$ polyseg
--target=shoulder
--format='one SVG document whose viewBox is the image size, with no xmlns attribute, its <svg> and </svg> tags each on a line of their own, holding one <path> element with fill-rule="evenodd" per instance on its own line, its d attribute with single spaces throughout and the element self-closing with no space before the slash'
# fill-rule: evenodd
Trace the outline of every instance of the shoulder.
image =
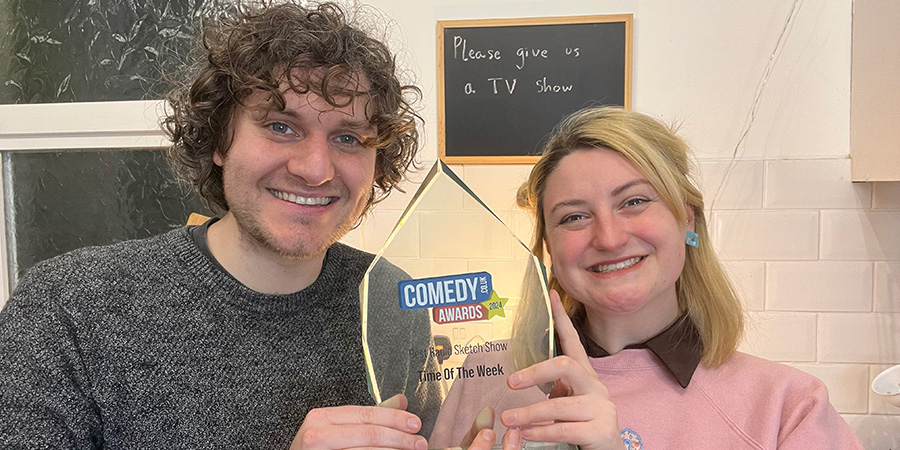
<svg viewBox="0 0 900 450">
<path fill-rule="evenodd" d="M 100 290 L 112 288 L 129 279 L 142 280 L 162 267 L 170 267 L 172 260 L 178 259 L 178 254 L 192 245 L 186 228 L 182 227 L 165 233 L 144 239 L 124 241 L 116 244 L 81 248 L 38 263 L 28 271 L 18 284 L 10 299 L 11 302 L 22 301 L 18 298 L 35 298 L 40 297 L 51 298 L 61 301 L 66 299 L 68 293 L 89 290 Z"/>
<path fill-rule="evenodd" d="M 709 371 L 724 379 L 748 383 L 772 385 L 773 387 L 782 388 L 799 385 L 823 384 L 817 378 L 798 369 L 787 365 L 740 352 L 736 352 L 720 366 Z"/>
<path fill-rule="evenodd" d="M 795 432 L 814 443 L 818 439 L 844 431 L 848 427 L 830 403 L 826 386 L 817 378 L 796 368 L 743 353 L 737 352 L 720 366 L 712 369 L 698 368 L 697 388 L 705 393 L 708 401 L 717 405 L 717 410 L 730 417 L 729 421 L 760 442 L 782 442 Z M 822 424 L 830 424 L 823 429 Z M 814 445 L 808 448 L 819 448 Z"/>
<path fill-rule="evenodd" d="M 357 276 L 361 279 L 371 266 L 371 276 L 376 279 L 397 281 L 408 279 L 409 275 L 401 269 L 383 257 L 379 259 L 376 264 L 372 266 L 373 261 L 375 261 L 375 255 L 349 246 L 341 243 L 335 243 L 328 251 L 326 264 L 329 266 L 326 271 L 330 268 L 336 268 L 346 275 Z"/>
<path fill-rule="evenodd" d="M 771 399 L 778 398 L 784 401 L 796 396 L 805 397 L 812 394 L 825 397 L 827 402 L 827 391 L 824 384 L 817 378 L 796 368 L 737 351 L 719 367 L 701 370 L 700 379 L 703 384 L 714 390 L 732 390 L 737 387 L 741 390 L 751 390 Z"/>
<path fill-rule="evenodd" d="M 363 273 L 368 267 L 374 259 L 374 255 L 339 242 L 334 244 L 328 249 L 326 257 L 326 264 L 347 271 Z"/>
</svg>

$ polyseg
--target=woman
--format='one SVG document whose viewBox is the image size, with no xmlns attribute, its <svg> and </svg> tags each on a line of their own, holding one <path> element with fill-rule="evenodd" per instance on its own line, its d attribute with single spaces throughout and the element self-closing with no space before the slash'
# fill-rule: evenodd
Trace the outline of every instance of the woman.
<svg viewBox="0 0 900 450">
<path fill-rule="evenodd" d="M 748 448 L 757 449 L 862 449 L 849 427 L 829 403 L 824 385 L 813 377 L 793 368 L 737 352 L 743 326 L 741 305 L 710 244 L 701 193 L 689 179 L 688 146 L 669 129 L 648 116 L 615 108 L 589 108 L 571 115 L 557 127 L 519 194 L 519 204 L 534 213 L 536 224 L 533 252 L 544 260 L 545 249 L 552 264 L 549 283 L 561 349 L 565 354 L 514 373 L 507 381 L 511 389 L 523 389 L 558 379 L 551 398 L 533 405 L 504 411 L 499 420 L 510 429 L 504 440 L 512 448 L 521 440 L 576 443 L 583 448 L 639 448 L 698 449 Z"/>
</svg>

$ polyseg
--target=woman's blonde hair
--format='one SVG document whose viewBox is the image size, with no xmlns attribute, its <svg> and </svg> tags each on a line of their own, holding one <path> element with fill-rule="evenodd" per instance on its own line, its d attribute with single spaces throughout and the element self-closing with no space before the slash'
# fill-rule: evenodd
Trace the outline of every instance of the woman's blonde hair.
<svg viewBox="0 0 900 450">
<path fill-rule="evenodd" d="M 536 222 L 532 250 L 540 259 L 544 259 L 546 225 L 543 212 L 543 200 L 547 179 L 564 157 L 575 151 L 596 148 L 616 151 L 633 163 L 652 185 L 679 222 L 684 223 L 689 219 L 685 204 L 693 210 L 695 230 L 700 240 L 699 248 L 687 247 L 683 271 L 676 284 L 679 308 L 687 313 L 697 327 L 704 346 L 702 362 L 707 367 L 717 367 L 735 352 L 743 331 L 743 314 L 741 304 L 712 247 L 705 218 L 703 196 L 690 179 L 689 147 L 673 130 L 649 116 L 615 107 L 591 107 L 579 111 L 566 118 L 556 127 L 526 182 L 520 187 L 517 198 L 519 205 L 533 214 Z M 583 310 L 584 306 L 566 294 L 556 277 L 551 275 L 548 286 L 558 291 L 570 317 Z"/>
</svg>

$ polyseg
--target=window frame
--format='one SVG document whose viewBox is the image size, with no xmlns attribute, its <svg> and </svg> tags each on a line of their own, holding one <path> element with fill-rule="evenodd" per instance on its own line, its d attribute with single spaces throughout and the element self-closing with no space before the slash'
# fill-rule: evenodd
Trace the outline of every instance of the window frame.
<svg viewBox="0 0 900 450">
<path fill-rule="evenodd" d="M 0 104 L 0 167 L 7 152 L 58 151 L 93 149 L 105 149 L 126 151 L 122 149 L 159 149 L 167 147 L 169 142 L 160 126 L 167 104 L 161 100 L 19 104 Z M 6 201 L 0 211 L 0 220 L 4 225 L 3 233 L 0 233 L 0 309 L 9 297 L 9 261 L 6 222 Z M 0 196 L 5 199 L 5 175 L 0 170 Z"/>
</svg>

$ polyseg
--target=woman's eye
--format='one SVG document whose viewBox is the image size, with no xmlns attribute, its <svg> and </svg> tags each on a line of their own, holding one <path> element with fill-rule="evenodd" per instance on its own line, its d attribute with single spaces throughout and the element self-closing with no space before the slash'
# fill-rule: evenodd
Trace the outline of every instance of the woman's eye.
<svg viewBox="0 0 900 450">
<path fill-rule="evenodd" d="M 629 207 L 636 206 L 649 201 L 648 199 L 642 198 L 632 198 L 627 200 L 624 204 L 624 206 Z"/>
<path fill-rule="evenodd" d="M 560 224 L 564 224 L 574 222 L 578 220 L 584 219 L 584 215 L 580 214 L 571 214 L 566 216 L 565 216 L 560 220 Z"/>
</svg>

